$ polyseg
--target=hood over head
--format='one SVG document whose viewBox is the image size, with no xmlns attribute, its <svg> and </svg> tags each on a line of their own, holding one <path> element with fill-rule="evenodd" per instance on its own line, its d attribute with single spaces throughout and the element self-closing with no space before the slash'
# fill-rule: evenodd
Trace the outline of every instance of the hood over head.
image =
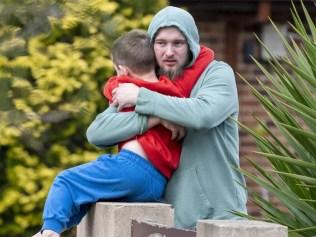
<svg viewBox="0 0 316 237">
<path fill-rule="evenodd" d="M 159 11 L 154 17 L 151 22 L 148 29 L 148 33 L 153 41 L 156 34 L 159 30 L 161 28 L 174 26 L 178 28 L 185 36 L 187 40 L 189 47 L 193 57 L 188 66 L 191 66 L 194 62 L 199 54 L 200 50 L 199 39 L 199 35 L 197 27 L 195 23 L 194 19 L 190 13 L 180 8 L 175 7 L 171 6 L 168 6 Z"/>
</svg>

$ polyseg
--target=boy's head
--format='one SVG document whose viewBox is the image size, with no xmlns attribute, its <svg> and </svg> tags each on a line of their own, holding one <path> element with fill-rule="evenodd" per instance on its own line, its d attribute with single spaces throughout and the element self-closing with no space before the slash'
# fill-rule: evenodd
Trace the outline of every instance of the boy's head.
<svg viewBox="0 0 316 237">
<path fill-rule="evenodd" d="M 112 56 L 113 62 L 116 68 L 116 69 L 123 66 L 124 67 L 136 74 L 141 75 L 148 73 L 155 68 L 155 56 L 153 48 L 150 39 L 148 35 L 145 31 L 139 30 L 132 30 L 124 34 L 114 41 L 112 49 Z"/>
</svg>

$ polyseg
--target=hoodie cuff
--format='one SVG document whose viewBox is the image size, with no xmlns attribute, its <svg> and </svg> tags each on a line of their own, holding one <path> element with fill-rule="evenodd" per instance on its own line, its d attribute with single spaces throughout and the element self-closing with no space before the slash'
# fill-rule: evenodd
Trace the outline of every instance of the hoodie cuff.
<svg viewBox="0 0 316 237">
<path fill-rule="evenodd" d="M 140 88 L 136 103 L 135 110 L 137 113 L 149 115 L 154 115 L 155 108 L 155 104 L 156 98 L 157 93 L 152 91 L 145 88 Z"/>
<path fill-rule="evenodd" d="M 141 126 L 140 124 L 140 129 L 139 134 L 141 135 L 145 133 L 148 129 L 148 116 L 146 115 L 142 115 L 144 116 L 140 116 L 140 122 Z"/>
</svg>

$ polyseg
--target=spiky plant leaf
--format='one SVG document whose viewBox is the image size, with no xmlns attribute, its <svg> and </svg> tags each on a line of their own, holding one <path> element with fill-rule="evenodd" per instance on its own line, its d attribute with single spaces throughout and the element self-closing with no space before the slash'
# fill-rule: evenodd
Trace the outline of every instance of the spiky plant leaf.
<svg viewBox="0 0 316 237">
<path fill-rule="evenodd" d="M 258 148 L 257 154 L 267 159 L 271 165 L 271 170 L 266 170 L 254 161 L 250 162 L 260 175 L 256 175 L 244 170 L 239 170 L 274 195 L 286 209 L 275 206 L 254 193 L 252 197 L 254 201 L 263 211 L 263 217 L 267 220 L 289 226 L 289 235 L 293 237 L 309 237 L 316 236 L 316 144 L 316 41 L 316 27 L 302 0 L 301 5 L 304 14 L 299 13 L 296 6 L 292 3 L 292 10 L 293 22 L 290 26 L 300 39 L 301 43 L 285 37 L 278 29 L 271 19 L 271 23 L 280 37 L 288 53 L 286 57 L 282 59 L 276 58 L 257 36 L 257 38 L 270 56 L 268 64 L 264 65 L 253 57 L 254 62 L 266 77 L 270 83 L 263 83 L 258 79 L 260 90 L 251 85 L 245 78 L 241 76 L 267 112 L 279 133 L 271 132 L 264 122 L 258 119 L 259 126 L 265 131 L 264 135 L 244 125 L 240 125 L 254 138 Z"/>
</svg>

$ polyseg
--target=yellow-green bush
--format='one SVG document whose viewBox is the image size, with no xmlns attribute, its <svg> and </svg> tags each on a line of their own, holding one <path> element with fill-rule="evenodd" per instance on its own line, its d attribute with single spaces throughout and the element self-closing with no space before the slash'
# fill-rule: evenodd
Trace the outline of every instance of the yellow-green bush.
<svg viewBox="0 0 316 237">
<path fill-rule="evenodd" d="M 88 144 L 85 137 L 86 128 L 97 113 L 103 110 L 107 105 L 100 92 L 105 81 L 113 72 L 108 50 L 112 41 L 124 31 L 134 28 L 146 28 L 153 14 L 167 2 L 163 0 L 159 1 L 150 0 L 144 1 L 77 0 L 59 1 L 48 0 L 34 1 L 5 1 L 0 2 L 0 159 L 0 236 L 29 236 L 40 227 L 43 204 L 51 183 L 56 174 L 65 168 L 95 159 L 101 151 Z"/>
</svg>

